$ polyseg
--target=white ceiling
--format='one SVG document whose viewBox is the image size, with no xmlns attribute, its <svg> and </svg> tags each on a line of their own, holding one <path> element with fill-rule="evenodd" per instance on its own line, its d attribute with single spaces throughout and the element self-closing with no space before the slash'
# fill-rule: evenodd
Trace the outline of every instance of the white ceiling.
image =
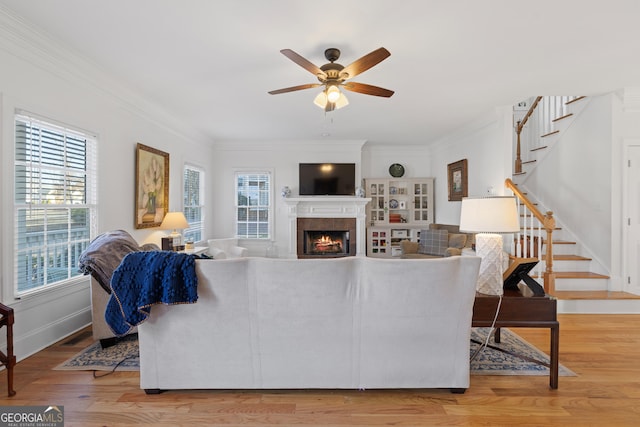
<svg viewBox="0 0 640 427">
<path fill-rule="evenodd" d="M 2 4 L 52 39 L 57 40 L 151 102 L 157 104 L 211 141 L 319 139 L 364 139 L 372 143 L 415 144 L 430 143 L 466 123 L 478 119 L 499 106 L 510 105 L 534 95 L 596 95 L 628 87 L 640 87 L 640 0 L 322 0 L 0 0 Z M 346 92 L 351 105 L 327 115 L 312 103 L 318 88 L 273 96 L 266 93 L 270 90 L 317 81 L 314 76 L 282 55 L 279 51 L 288 47 L 319 66 L 326 62 L 323 53 L 327 47 L 337 47 L 343 52 L 340 61 L 345 66 L 382 45 L 390 51 L 392 56 L 352 80 L 395 90 L 395 95 L 388 99 Z"/>
</svg>

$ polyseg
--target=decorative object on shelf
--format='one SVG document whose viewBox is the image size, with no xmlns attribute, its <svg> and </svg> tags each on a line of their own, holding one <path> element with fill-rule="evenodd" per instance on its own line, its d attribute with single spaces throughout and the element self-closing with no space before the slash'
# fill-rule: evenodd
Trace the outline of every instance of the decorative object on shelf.
<svg viewBox="0 0 640 427">
<path fill-rule="evenodd" d="M 169 154 L 142 144 L 138 143 L 136 147 L 135 196 L 135 228 L 139 229 L 160 226 L 167 210 L 169 193 Z"/>
<path fill-rule="evenodd" d="M 291 193 L 291 190 L 289 186 L 284 186 L 281 190 L 281 194 L 283 198 L 287 198 L 290 197 Z"/>
<path fill-rule="evenodd" d="M 395 164 L 390 165 L 389 170 L 390 175 L 395 178 L 398 178 L 403 176 L 405 172 L 404 166 L 398 163 L 393 163 Z"/>
<path fill-rule="evenodd" d="M 355 193 L 356 197 L 363 198 L 365 197 L 365 192 L 364 188 L 360 187 L 357 187 Z"/>
<path fill-rule="evenodd" d="M 390 199 L 389 202 L 389 208 L 392 209 L 397 209 L 399 205 L 398 201 L 395 199 Z"/>
<path fill-rule="evenodd" d="M 504 262 L 503 237 L 498 233 L 514 233 L 520 231 L 519 217 L 515 197 L 466 198 L 462 199 L 460 222 L 460 231 L 479 233 L 475 235 L 476 254 L 482 258 L 479 276 L 476 288 L 478 292 L 490 295 L 503 295 L 503 268 Z"/>
<path fill-rule="evenodd" d="M 182 235 L 178 231 L 178 229 L 184 229 L 189 227 L 188 221 L 186 219 L 183 212 L 168 212 L 165 216 L 161 224 L 160 228 L 164 230 L 168 230 L 169 229 L 173 230 L 169 236 L 173 240 L 172 245 L 174 250 L 180 250 L 176 248 L 182 247 Z"/>
<path fill-rule="evenodd" d="M 467 174 L 467 158 L 462 160 L 448 164 L 448 201 L 460 201 L 468 195 Z"/>
</svg>

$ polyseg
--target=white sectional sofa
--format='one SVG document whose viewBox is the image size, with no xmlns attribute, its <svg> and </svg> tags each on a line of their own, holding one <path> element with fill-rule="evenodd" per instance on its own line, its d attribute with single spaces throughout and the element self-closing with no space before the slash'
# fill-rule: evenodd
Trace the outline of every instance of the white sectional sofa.
<svg viewBox="0 0 640 427">
<path fill-rule="evenodd" d="M 462 393 L 469 385 L 469 358 L 471 322 L 480 257 L 466 257 L 417 260 L 381 259 L 361 257 L 348 257 L 337 259 L 285 259 L 251 258 L 195 261 L 198 280 L 198 301 L 194 304 L 153 306 L 149 318 L 138 326 L 140 349 L 140 386 L 149 394 L 169 389 L 424 388 L 448 388 Z"/>
</svg>

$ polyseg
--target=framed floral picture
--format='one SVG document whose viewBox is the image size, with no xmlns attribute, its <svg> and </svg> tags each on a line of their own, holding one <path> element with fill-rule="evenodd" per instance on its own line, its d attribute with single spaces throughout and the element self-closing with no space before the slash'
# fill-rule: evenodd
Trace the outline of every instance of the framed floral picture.
<svg viewBox="0 0 640 427">
<path fill-rule="evenodd" d="M 453 163 L 448 164 L 448 201 L 461 201 L 463 197 L 468 197 L 467 168 L 467 158 Z"/>
<path fill-rule="evenodd" d="M 168 210 L 169 192 L 169 154 L 145 145 L 138 143 L 136 147 L 135 196 L 135 229 L 147 228 L 160 226 L 165 215 Z"/>
</svg>

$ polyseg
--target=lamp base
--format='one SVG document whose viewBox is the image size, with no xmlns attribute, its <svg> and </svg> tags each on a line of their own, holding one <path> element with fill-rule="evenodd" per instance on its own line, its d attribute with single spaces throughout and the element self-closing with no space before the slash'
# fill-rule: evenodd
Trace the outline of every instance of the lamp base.
<svg viewBox="0 0 640 427">
<path fill-rule="evenodd" d="M 504 253 L 503 250 L 503 241 L 502 236 L 498 234 L 478 233 L 476 236 L 476 255 L 482 258 L 476 290 L 480 293 L 490 295 L 503 295 L 503 274 L 502 270 Z"/>
<path fill-rule="evenodd" d="M 173 247 L 175 248 L 182 245 L 182 236 L 177 230 L 173 230 L 172 233 L 169 234 L 169 238 L 173 239 Z"/>
</svg>

